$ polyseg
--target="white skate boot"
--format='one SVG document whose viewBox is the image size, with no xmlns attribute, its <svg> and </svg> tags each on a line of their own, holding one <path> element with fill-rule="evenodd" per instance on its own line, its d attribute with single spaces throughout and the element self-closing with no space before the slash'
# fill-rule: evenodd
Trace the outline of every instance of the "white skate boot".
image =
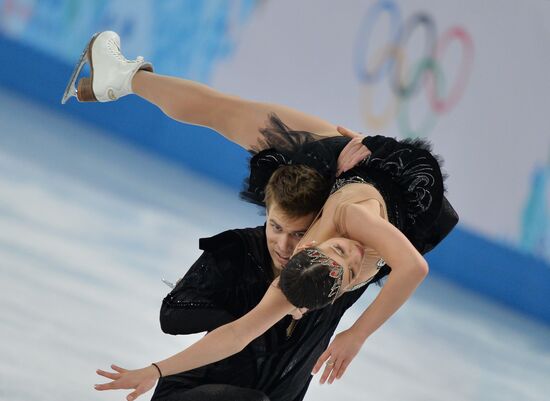
<svg viewBox="0 0 550 401">
<path fill-rule="evenodd" d="M 70 78 L 61 102 L 63 105 L 71 97 L 76 97 L 80 102 L 93 101 L 106 102 L 115 100 L 132 93 L 131 81 L 137 71 L 142 70 L 153 71 L 152 64 L 144 61 L 141 56 L 134 60 L 127 60 L 120 51 L 120 39 L 117 33 L 110 31 L 105 31 L 94 35 L 84 50 Z M 90 77 L 80 78 L 77 89 L 74 85 L 82 69 L 87 62 L 90 66 Z"/>
</svg>

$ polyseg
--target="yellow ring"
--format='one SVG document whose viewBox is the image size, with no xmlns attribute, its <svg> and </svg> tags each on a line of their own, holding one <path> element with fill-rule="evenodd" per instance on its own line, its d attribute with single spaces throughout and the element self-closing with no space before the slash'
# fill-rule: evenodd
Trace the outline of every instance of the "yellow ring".
<svg viewBox="0 0 550 401">
<path fill-rule="evenodd" d="M 372 85 L 367 85 L 362 92 L 362 101 L 364 109 L 363 114 L 366 120 L 367 126 L 375 131 L 380 130 L 388 125 L 397 115 L 400 99 L 390 90 L 391 99 L 386 106 L 385 110 L 381 113 L 377 115 L 373 114 Z M 385 62 L 388 57 L 393 57 L 399 65 L 403 65 L 405 61 L 405 55 L 402 50 L 394 46 L 388 46 L 377 51 L 374 56 L 374 64 L 379 65 Z"/>
</svg>

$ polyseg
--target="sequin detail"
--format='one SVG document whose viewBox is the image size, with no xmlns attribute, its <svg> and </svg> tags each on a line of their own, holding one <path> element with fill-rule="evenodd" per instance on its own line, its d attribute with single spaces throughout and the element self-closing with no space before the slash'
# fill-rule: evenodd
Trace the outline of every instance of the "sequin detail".
<svg viewBox="0 0 550 401">
<path fill-rule="evenodd" d="M 309 248 L 305 250 L 307 255 L 311 260 L 312 263 L 318 263 L 326 266 L 330 268 L 329 275 L 334 281 L 329 293 L 328 299 L 336 298 L 337 293 L 338 294 L 341 287 L 343 276 L 343 267 L 338 263 L 329 257 L 319 250 L 315 248 Z"/>
<path fill-rule="evenodd" d="M 356 290 L 370 283 L 372 280 L 376 275 L 376 274 L 370 278 L 365 281 L 354 286 L 349 288 L 347 291 L 347 292 Z M 380 270 L 383 266 L 387 265 L 386 264 L 383 258 L 381 258 L 376 262 L 377 270 Z"/>
</svg>

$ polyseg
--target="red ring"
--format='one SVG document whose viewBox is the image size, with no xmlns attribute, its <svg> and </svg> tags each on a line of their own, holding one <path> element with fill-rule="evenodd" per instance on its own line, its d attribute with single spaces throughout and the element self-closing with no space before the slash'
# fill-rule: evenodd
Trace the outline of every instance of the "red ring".
<svg viewBox="0 0 550 401">
<path fill-rule="evenodd" d="M 453 39 L 457 39 L 462 44 L 463 52 L 462 62 L 460 68 L 460 72 L 457 79 L 446 98 L 439 98 L 437 92 L 435 81 L 432 74 L 428 74 L 427 83 L 428 97 L 433 110 L 439 114 L 445 113 L 454 107 L 462 95 L 466 86 L 473 60 L 474 49 L 473 48 L 473 42 L 469 34 L 462 27 L 452 27 L 444 33 L 438 42 L 435 54 L 435 59 L 439 60 L 441 55 Z"/>
</svg>

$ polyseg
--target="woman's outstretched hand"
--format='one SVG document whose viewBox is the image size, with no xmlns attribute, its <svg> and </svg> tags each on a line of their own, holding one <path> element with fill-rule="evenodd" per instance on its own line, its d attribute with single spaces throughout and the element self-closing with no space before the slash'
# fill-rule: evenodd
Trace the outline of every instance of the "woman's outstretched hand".
<svg viewBox="0 0 550 401">
<path fill-rule="evenodd" d="M 94 388 L 99 391 L 107 390 L 126 389 L 133 389 L 135 390 L 126 397 L 127 401 L 132 401 L 152 388 L 159 377 L 159 373 L 153 365 L 145 368 L 134 370 L 127 370 L 112 364 L 111 367 L 115 372 L 109 372 L 98 369 L 96 373 L 101 376 L 102 376 L 112 380 L 107 383 L 94 385 Z"/>
<path fill-rule="evenodd" d="M 340 379 L 345 372 L 348 366 L 359 351 L 364 341 L 351 329 L 349 329 L 337 334 L 327 349 L 319 358 L 313 369 L 312 374 L 316 374 L 322 367 L 325 363 L 325 368 L 319 382 L 324 385 L 328 378 L 328 383 L 332 384 L 335 379 Z"/>
<path fill-rule="evenodd" d="M 340 175 L 344 172 L 352 168 L 371 154 L 371 151 L 365 146 L 362 143 L 364 136 L 360 134 L 338 125 L 337 130 L 342 136 L 344 136 L 352 139 L 344 148 L 340 154 L 337 163 L 337 169 L 336 176 Z"/>
</svg>

